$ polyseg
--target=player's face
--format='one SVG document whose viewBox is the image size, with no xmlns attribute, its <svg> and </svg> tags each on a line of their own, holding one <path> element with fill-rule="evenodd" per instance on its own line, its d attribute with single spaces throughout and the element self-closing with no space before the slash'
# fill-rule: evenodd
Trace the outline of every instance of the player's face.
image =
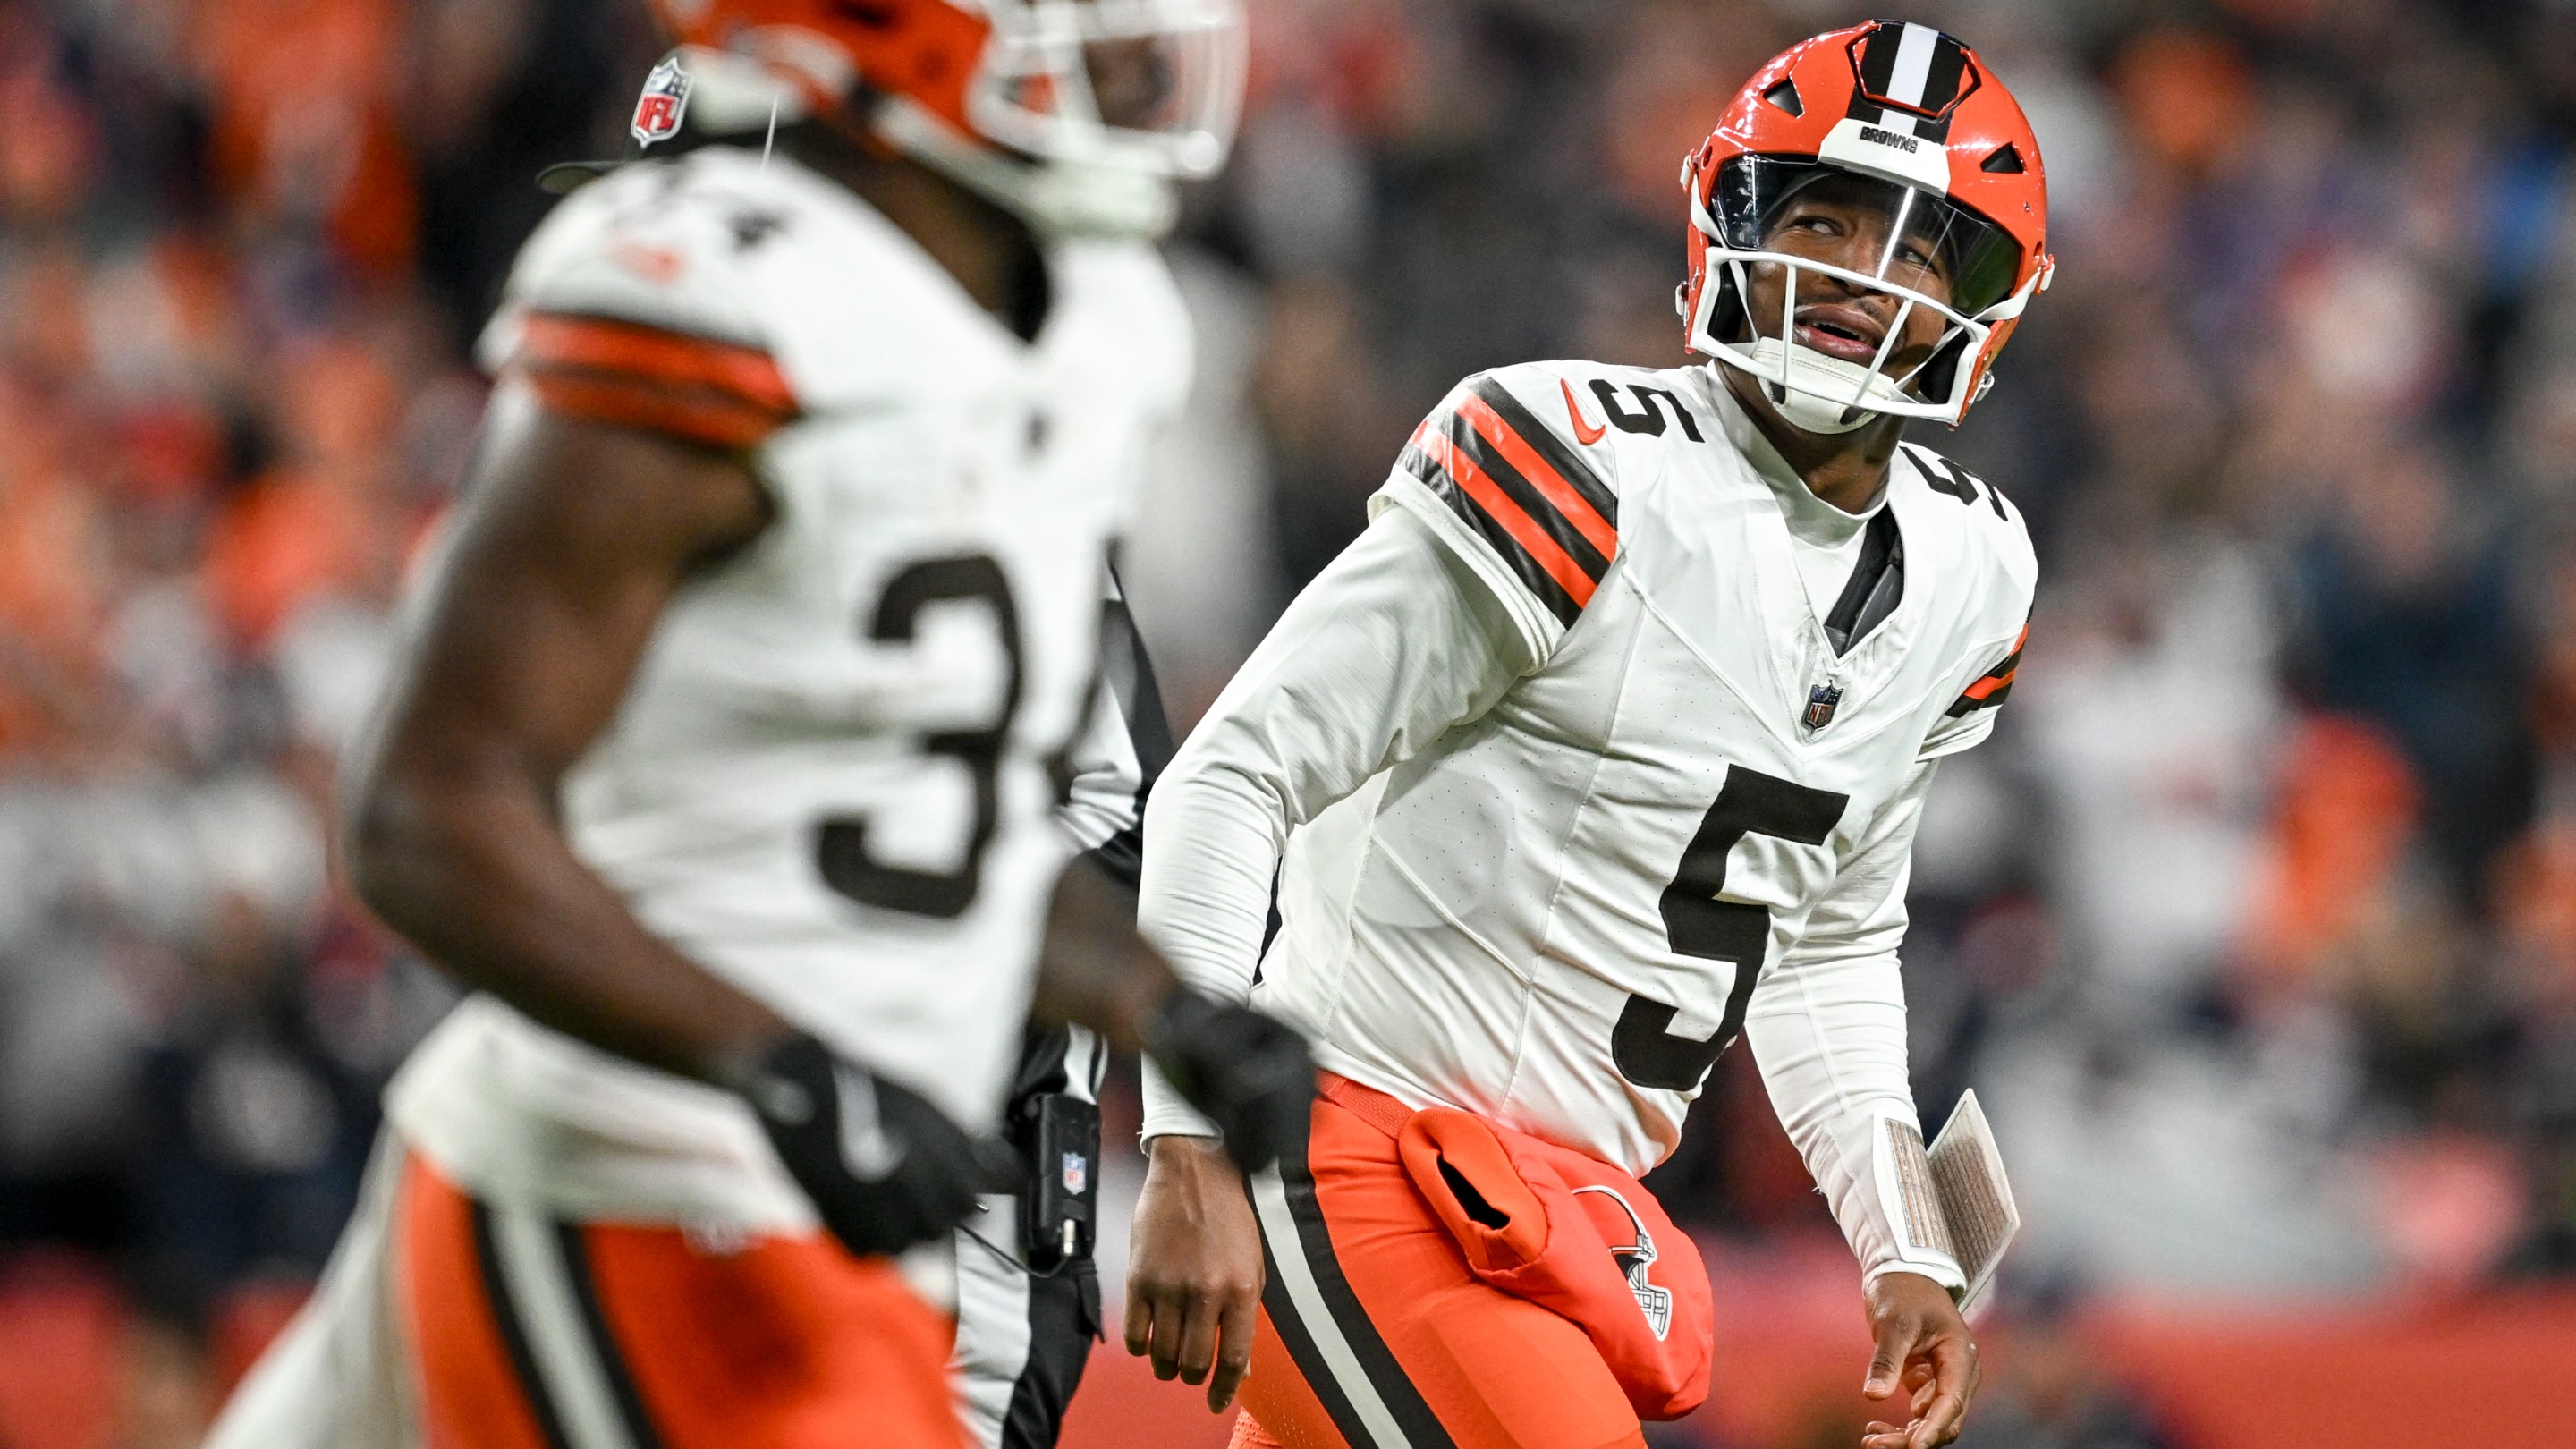
<svg viewBox="0 0 2576 1449">
<path fill-rule="evenodd" d="M 1166 41 L 1158 37 L 1116 35 L 1112 27 L 1102 27 L 1112 34 L 1095 36 L 1082 43 L 1082 60 L 1098 121 L 1112 128 L 1146 131 L 1161 130 L 1171 123 L 1179 89 L 1173 56 Z M 1084 24 L 1094 21 L 1098 0 L 1075 0 Z"/>
<path fill-rule="evenodd" d="M 1176 91 L 1172 62 L 1163 47 L 1150 40 L 1132 39 L 1093 43 L 1085 48 L 1085 63 L 1100 121 L 1116 129 L 1159 130 L 1168 120 Z"/>
<path fill-rule="evenodd" d="M 991 90 L 978 98 L 977 123 L 987 138 L 1032 158 L 1108 162 L 1167 176 L 1197 178 L 1213 174 L 1224 159 L 1239 116 L 1246 58 L 1241 0 L 985 0 L 996 24 L 984 64 Z"/>
<path fill-rule="evenodd" d="M 1864 274 L 1946 304 L 1952 295 L 1949 268 L 1933 232 L 1933 209 L 1907 204 L 1911 192 L 1853 177 L 1829 179 L 1807 186 L 1781 204 L 1761 237 L 1762 248 Z M 1905 308 L 1902 299 L 1886 291 L 1800 268 L 1791 316 L 1792 342 L 1865 368 L 1873 362 Z M 1903 329 L 1880 369 L 1901 377 L 1926 362 L 1939 342 L 1946 323 L 1938 312 L 1918 306 L 1903 318 Z M 1790 267 L 1756 263 L 1749 268 L 1752 320 L 1763 336 L 1778 336 L 1783 312 L 1783 290 Z"/>
</svg>

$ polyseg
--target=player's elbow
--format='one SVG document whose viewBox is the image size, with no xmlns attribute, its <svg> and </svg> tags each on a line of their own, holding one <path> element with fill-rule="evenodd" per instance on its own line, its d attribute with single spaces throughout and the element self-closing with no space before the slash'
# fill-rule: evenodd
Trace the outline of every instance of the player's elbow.
<svg viewBox="0 0 2576 1449">
<path fill-rule="evenodd" d="M 1287 830 L 1302 821 L 1296 818 L 1282 772 L 1213 750 L 1200 755 L 1177 757 L 1156 782 L 1146 804 L 1143 824 L 1146 841 L 1190 830 L 1193 825 L 1212 816 L 1260 822 L 1267 833 L 1283 838 Z"/>
<path fill-rule="evenodd" d="M 470 874 L 465 858 L 475 853 L 468 815 L 455 790 L 413 771 L 378 766 L 359 779 L 348 799 L 343 824 L 343 854 L 348 880 L 356 895 L 387 925 L 418 942 L 434 934 L 449 893 L 442 885 Z"/>
<path fill-rule="evenodd" d="M 425 807 L 414 789 L 383 771 L 374 771 L 357 783 L 344 802 L 342 839 L 344 864 L 349 885 L 370 910 L 398 930 L 406 929 L 406 919 L 415 914 L 414 883 L 419 877 L 419 861 L 426 850 Z"/>
</svg>

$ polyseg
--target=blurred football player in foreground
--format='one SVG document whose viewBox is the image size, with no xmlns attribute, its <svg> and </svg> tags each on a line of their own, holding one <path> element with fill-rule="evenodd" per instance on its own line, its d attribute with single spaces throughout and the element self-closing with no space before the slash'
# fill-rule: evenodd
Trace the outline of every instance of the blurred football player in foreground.
<svg viewBox="0 0 2576 1449">
<path fill-rule="evenodd" d="M 1305 1130 L 1313 1068 L 1294 1032 L 1183 989 L 1135 935 L 1125 901 L 1054 819 L 1095 720 L 1106 557 L 1132 498 L 1143 437 L 1181 401 L 1189 367 L 1186 319 L 1149 240 L 1170 220 L 1172 180 L 1215 169 L 1229 144 L 1241 82 L 1241 19 L 1231 1 L 665 0 L 660 14 L 683 45 L 649 80 L 632 128 L 644 155 L 572 194 L 527 244 L 484 345 L 498 384 L 473 477 L 420 600 L 415 642 L 350 783 L 349 868 L 369 903 L 476 993 L 423 1045 L 388 1092 L 389 1126 L 365 1199 L 314 1301 L 231 1405 L 213 1444 L 614 1449 L 965 1444 L 950 1374 L 951 1235 L 986 1190 L 1029 1180 L 994 1135 L 1029 1011 L 1090 1024 L 1113 1046 L 1151 1051 L 1227 1129 L 1277 1152 Z M 687 119 L 732 141 L 654 160 Z"/>
<path fill-rule="evenodd" d="M 2036 573 L 2024 522 L 1999 492 L 1900 435 L 1910 418 L 1956 423 L 1982 393 L 2017 317 L 2050 275 L 2040 154 L 2003 82 L 1959 41 L 1923 25 L 1876 22 L 1815 37 L 1769 63 L 1682 168 L 1691 224 L 1682 319 L 1706 365 L 1659 372 L 1572 361 L 1509 366 L 1464 381 L 1411 438 L 1357 541 L 1299 597 L 1178 754 L 1149 805 L 1142 914 L 1149 933 L 1193 982 L 1309 1028 L 1324 1070 L 1308 1154 L 1242 1177 L 1221 1131 L 1164 1090 L 1149 1093 L 1150 1176 L 1135 1228 L 1127 1342 L 1224 1401 L 1242 1381 L 1236 1444 L 1365 1449 L 1642 1445 L 1641 1418 L 1678 1418 L 1706 1395 L 1712 1355 L 1708 1280 L 1693 1248 L 1636 1180 L 1665 1156 L 1718 1054 L 1747 1034 L 1778 1110 L 1861 1261 L 1875 1348 L 1864 1391 L 1889 1405 L 1869 1449 L 1928 1449 L 1958 1435 L 1978 1371 L 1909 1086 L 1899 957 L 1912 838 L 1938 759 L 1984 739 L 2016 674 Z M 1263 946 L 1275 877 L 1280 928 Z"/>
</svg>

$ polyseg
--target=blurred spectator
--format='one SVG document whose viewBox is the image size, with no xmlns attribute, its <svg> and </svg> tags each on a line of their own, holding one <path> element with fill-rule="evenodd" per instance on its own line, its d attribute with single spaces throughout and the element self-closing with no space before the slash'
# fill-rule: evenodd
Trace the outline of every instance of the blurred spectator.
<svg viewBox="0 0 2576 1449">
<path fill-rule="evenodd" d="M 135 1161 L 144 1171 L 134 1188 L 136 1226 L 147 1260 L 164 1277 L 210 1299 L 223 1286 L 260 1274 L 316 1275 L 354 1201 L 375 1126 L 374 1079 L 340 1060 L 324 1035 L 292 946 L 252 903 L 235 894 L 218 902 L 203 941 L 188 960 L 192 998 L 177 1005 L 160 1041 L 142 1062 L 138 1104 L 146 1129 Z"/>
<path fill-rule="evenodd" d="M 2114 1359 L 2087 1333 L 2075 1310 L 2074 1295 L 2062 1285 L 2053 1285 L 2019 1303 L 1986 1333 L 1995 1348 L 1996 1372 L 1981 1386 L 1970 1430 L 1958 1441 L 1965 1449 L 2180 1449 L 2145 1404 L 2119 1385 L 2106 1369 Z"/>
<path fill-rule="evenodd" d="M 2443 454 L 2426 443 L 2393 445 L 2367 463 L 2335 501 L 2335 512 L 2296 561 L 2305 630 L 2294 675 L 2315 703 L 2375 721 L 2397 742 L 2421 780 L 2423 829 L 2434 860 L 2464 900 L 2482 892 L 2490 857 L 2528 821 L 2534 802 L 2527 652 L 2510 559 L 2493 524 L 2468 514 Z"/>
</svg>

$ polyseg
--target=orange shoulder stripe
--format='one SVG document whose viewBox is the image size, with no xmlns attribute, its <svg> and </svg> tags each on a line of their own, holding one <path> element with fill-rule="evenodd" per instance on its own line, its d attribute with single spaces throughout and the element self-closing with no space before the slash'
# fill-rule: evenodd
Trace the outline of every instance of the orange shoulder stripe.
<svg viewBox="0 0 2576 1449">
<path fill-rule="evenodd" d="M 1462 401 L 1459 413 L 1565 516 L 1568 522 L 1608 560 L 1617 552 L 1617 531 L 1534 449 L 1482 399 L 1471 394 Z"/>
<path fill-rule="evenodd" d="M 1963 693 L 1963 698 L 1974 701 L 1982 701 L 2011 685 L 2017 672 L 2017 668 L 1998 675 L 1985 676 L 1969 686 Z"/>
<path fill-rule="evenodd" d="M 1594 581 L 1519 504 L 1441 432 L 1430 433 L 1426 450 L 1490 518 L 1494 519 L 1580 606 L 1587 605 L 1597 588 Z"/>
<path fill-rule="evenodd" d="M 559 313 L 535 313 L 526 320 L 522 346 L 524 359 L 532 368 L 559 367 L 602 373 L 625 374 L 679 388 L 706 389 L 732 394 L 747 405 L 786 417 L 797 411 L 795 397 L 776 361 L 764 350 L 635 323 Z"/>
<path fill-rule="evenodd" d="M 629 427 L 723 448 L 747 448 L 762 442 L 785 421 L 781 415 L 746 404 L 728 394 L 701 389 L 681 390 L 629 375 L 546 368 L 526 374 L 543 405 L 571 417 Z"/>
<path fill-rule="evenodd" d="M 1989 672 L 1972 683 L 1962 694 L 1963 700 L 1980 702 L 2011 686 L 2016 675 L 2021 656 L 2029 634 L 2029 625 L 2026 623 L 2004 658 Z"/>
</svg>

